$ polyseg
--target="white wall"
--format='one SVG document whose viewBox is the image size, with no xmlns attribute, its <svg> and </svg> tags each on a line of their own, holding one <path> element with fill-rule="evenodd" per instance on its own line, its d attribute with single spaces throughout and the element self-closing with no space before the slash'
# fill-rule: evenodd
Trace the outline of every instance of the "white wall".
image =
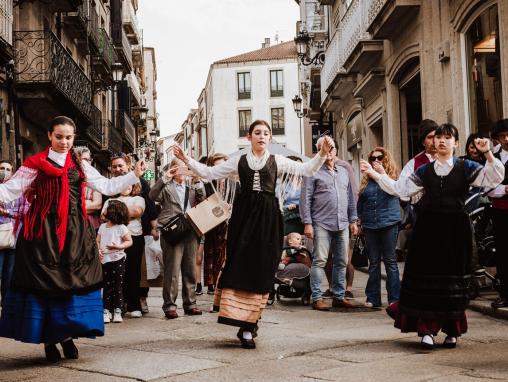
<svg viewBox="0 0 508 382">
<path fill-rule="evenodd" d="M 247 139 L 239 136 L 239 120 L 238 111 L 242 109 L 251 109 L 252 115 L 252 120 L 263 119 L 271 123 L 271 108 L 278 107 L 284 107 L 285 127 L 285 135 L 278 135 L 273 137 L 275 141 L 293 150 L 301 153 L 300 121 L 293 109 L 292 99 L 298 92 L 298 68 L 296 60 L 289 60 L 254 62 L 242 64 L 229 64 L 228 68 L 223 65 L 214 65 L 211 75 L 212 79 L 213 105 L 210 115 L 213 119 L 212 141 L 208 143 L 214 152 L 220 152 L 229 154 L 249 144 Z M 243 100 L 238 100 L 237 77 L 238 72 L 251 72 L 251 99 Z M 278 70 L 283 69 L 284 97 L 270 97 L 270 70 Z"/>
</svg>

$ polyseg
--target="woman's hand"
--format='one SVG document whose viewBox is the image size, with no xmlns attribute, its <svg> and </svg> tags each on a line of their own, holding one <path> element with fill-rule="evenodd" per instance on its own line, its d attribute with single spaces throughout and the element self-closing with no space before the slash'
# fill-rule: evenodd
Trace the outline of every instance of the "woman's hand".
<svg viewBox="0 0 508 382">
<path fill-rule="evenodd" d="M 490 140 L 487 138 L 477 138 L 473 140 L 476 147 L 478 150 L 479 151 L 484 154 L 490 150 Z"/>
<path fill-rule="evenodd" d="M 135 175 L 139 178 L 140 177 L 143 175 L 146 169 L 146 165 L 144 161 L 145 160 L 141 160 L 137 162 L 136 162 L 134 170 Z"/>
<path fill-rule="evenodd" d="M 325 136 L 323 141 L 321 145 L 320 152 L 319 151 L 320 156 L 324 157 L 325 156 L 335 147 L 332 138 L 328 136 Z"/>
<path fill-rule="evenodd" d="M 373 169 L 369 162 L 366 161 L 362 159 L 360 161 L 360 171 L 365 174 L 367 174 L 371 171 L 373 171 Z"/>
<path fill-rule="evenodd" d="M 382 175 L 386 174 L 386 172 L 381 162 L 375 161 L 372 165 L 373 169 L 378 173 Z"/>
<path fill-rule="evenodd" d="M 186 164 L 188 163 L 189 159 L 187 155 L 179 145 L 176 144 L 172 146 L 173 152 L 176 157 L 181 160 Z"/>
</svg>

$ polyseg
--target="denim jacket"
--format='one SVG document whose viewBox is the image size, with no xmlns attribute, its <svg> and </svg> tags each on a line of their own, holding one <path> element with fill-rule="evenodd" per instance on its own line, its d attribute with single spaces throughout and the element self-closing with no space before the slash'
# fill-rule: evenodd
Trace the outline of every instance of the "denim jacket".
<svg viewBox="0 0 508 382">
<path fill-rule="evenodd" d="M 400 212 L 399 199 L 397 196 L 393 196 L 383 191 L 377 183 L 370 178 L 368 183 L 364 190 L 360 194 L 357 207 L 358 216 L 361 220 L 362 227 L 368 229 L 378 229 L 390 226 L 399 223 L 400 219 Z"/>
</svg>

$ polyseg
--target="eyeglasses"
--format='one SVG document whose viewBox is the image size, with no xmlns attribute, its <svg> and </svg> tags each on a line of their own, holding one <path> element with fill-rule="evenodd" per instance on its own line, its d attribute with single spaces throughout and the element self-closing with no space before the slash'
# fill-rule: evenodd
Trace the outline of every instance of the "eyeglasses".
<svg viewBox="0 0 508 382">
<path fill-rule="evenodd" d="M 378 161 L 382 161 L 384 159 L 384 155 L 380 154 L 382 155 L 373 156 L 375 155 L 370 156 L 369 159 L 370 162 Z"/>
</svg>

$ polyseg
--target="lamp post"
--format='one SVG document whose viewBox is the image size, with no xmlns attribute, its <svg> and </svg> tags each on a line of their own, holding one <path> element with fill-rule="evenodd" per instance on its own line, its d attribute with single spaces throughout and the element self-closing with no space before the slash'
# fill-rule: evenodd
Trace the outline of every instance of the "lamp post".
<svg viewBox="0 0 508 382">
<path fill-rule="evenodd" d="M 300 59 L 302 65 L 307 66 L 312 64 L 319 65 L 323 65 L 325 60 L 325 52 L 322 50 L 318 51 L 313 58 L 309 59 L 308 54 L 308 47 L 311 40 L 310 36 L 308 35 L 307 31 L 304 30 L 299 32 L 297 38 L 296 36 L 294 40 L 296 44 L 297 48 L 298 56 Z"/>
<path fill-rule="evenodd" d="M 112 123 L 114 128 L 119 128 L 117 120 L 119 116 L 116 115 L 116 111 L 118 106 L 117 88 L 118 84 L 123 78 L 123 67 L 121 63 L 117 62 L 112 65 L 113 88 L 112 101 Z"/>
<path fill-rule="evenodd" d="M 302 118 L 304 114 L 302 110 L 302 99 L 298 94 L 293 97 L 292 101 L 294 110 L 296 114 L 299 119 L 300 125 L 300 148 L 301 154 L 304 154 L 303 146 L 302 125 Z"/>
</svg>

